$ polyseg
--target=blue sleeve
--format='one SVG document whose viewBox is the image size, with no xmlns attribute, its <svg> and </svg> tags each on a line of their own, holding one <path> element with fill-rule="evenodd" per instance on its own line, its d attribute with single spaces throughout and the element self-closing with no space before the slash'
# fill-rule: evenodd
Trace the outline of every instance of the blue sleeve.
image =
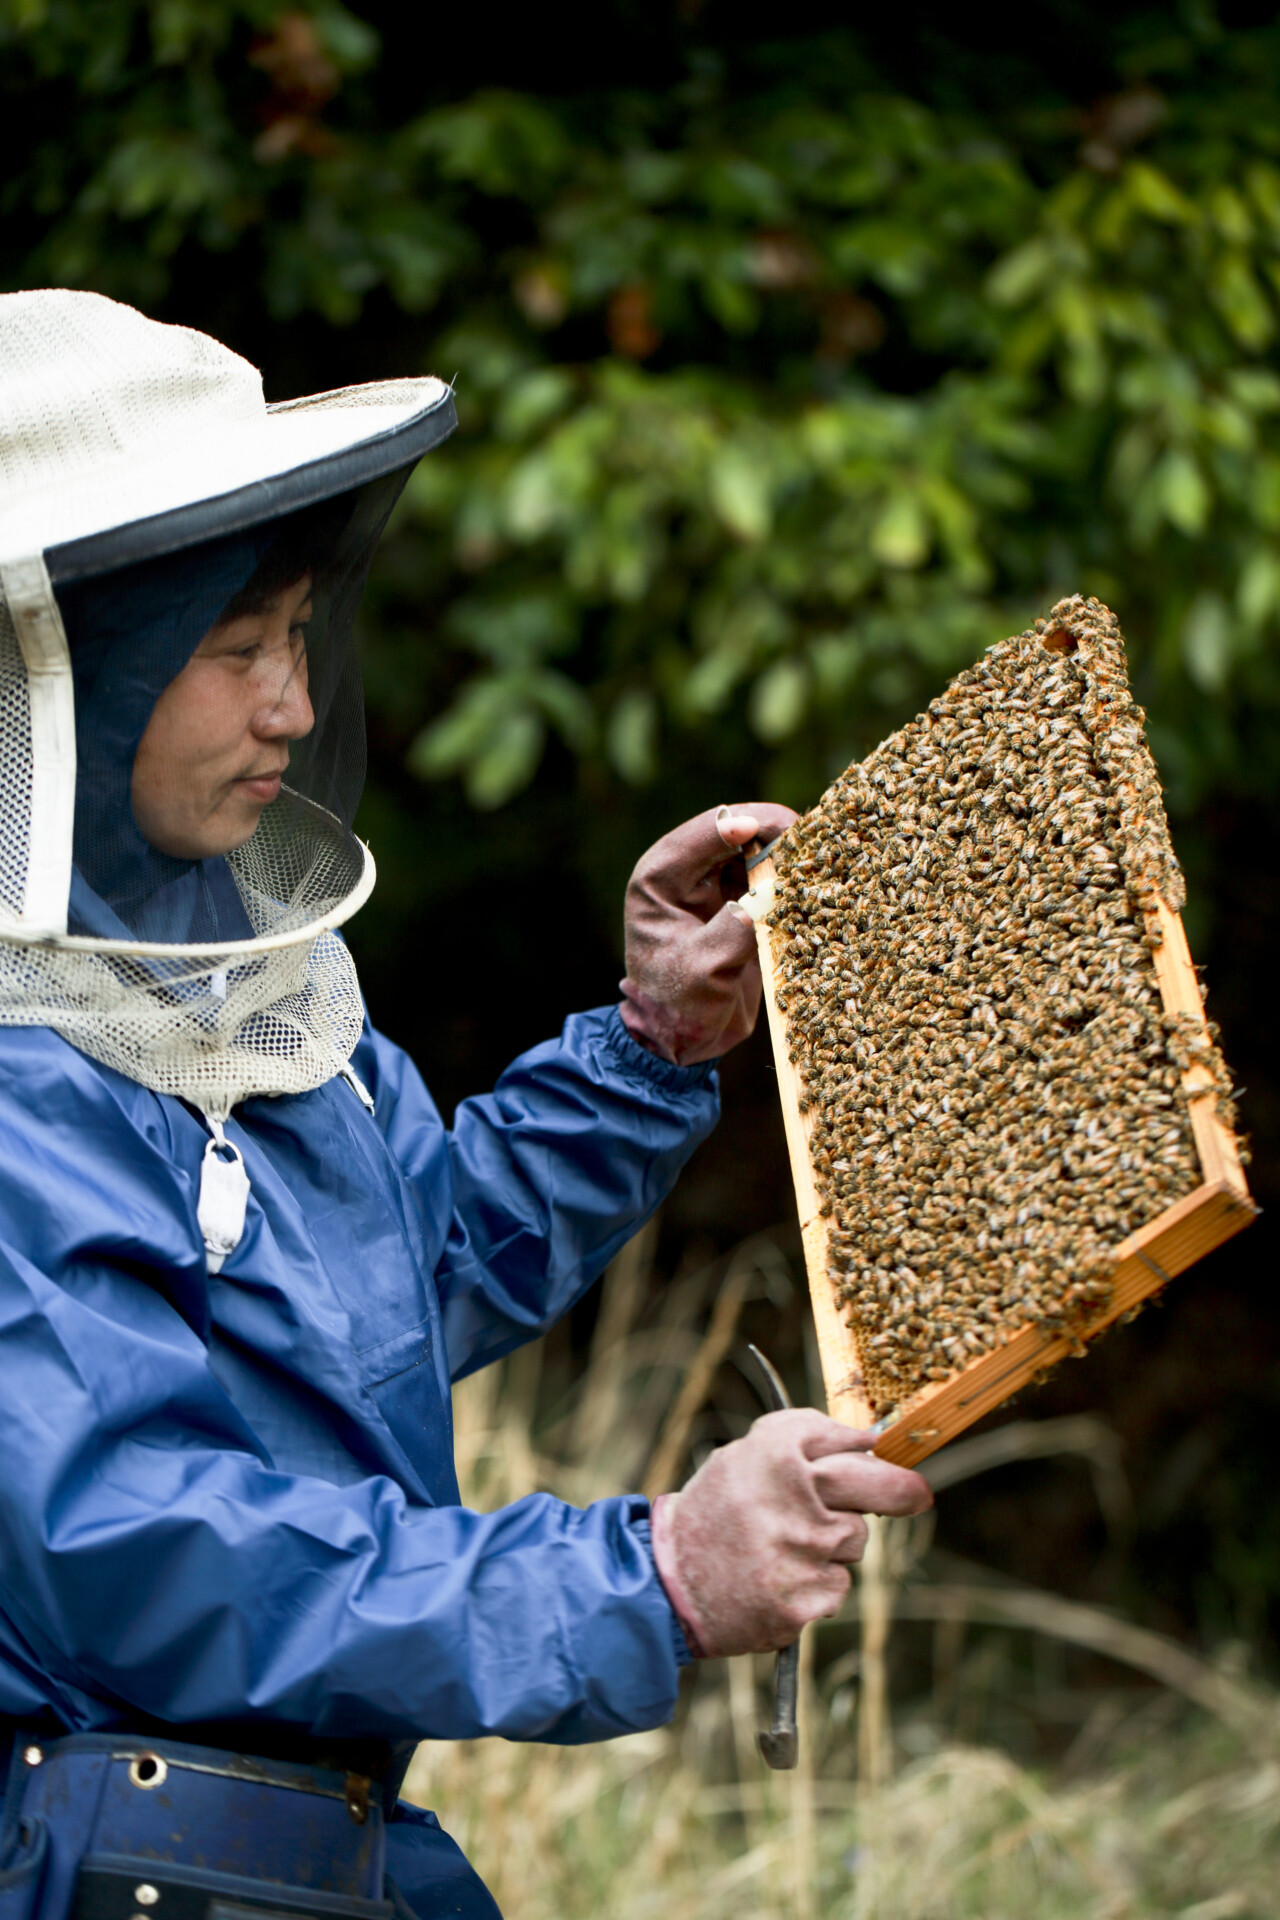
<svg viewBox="0 0 1280 1920">
<path fill-rule="evenodd" d="M 356 1063 L 373 1088 L 379 1123 L 415 1197 L 430 1239 L 433 1221 L 438 1238 L 432 1250 L 452 1378 L 461 1378 L 540 1334 L 566 1311 L 667 1196 L 684 1164 L 718 1119 L 718 1078 L 711 1064 L 682 1069 L 662 1061 L 631 1039 L 614 1007 L 570 1017 L 559 1039 L 527 1051 L 504 1072 L 492 1094 L 462 1102 L 448 1136 L 407 1056 L 374 1032 L 361 1047 Z"/>
<path fill-rule="evenodd" d="M 646 1545 L 646 1503 L 634 1497 L 605 1500 L 581 1511 L 541 1494 L 489 1515 L 413 1504 L 390 1477 L 374 1474 L 348 1485 L 276 1470 L 216 1379 L 194 1319 L 204 1277 L 192 1179 L 166 1134 L 165 1103 L 93 1067 L 49 1035 L 7 1033 L 0 1095 L 0 1369 L 0 1489 L 0 1714 L 26 1713 L 42 1698 L 71 1726 L 118 1724 L 141 1712 L 175 1723 L 260 1720 L 298 1724 L 319 1733 L 454 1738 L 483 1734 L 574 1743 L 662 1723 L 674 1706 L 677 1660 L 670 1615 Z"/>
</svg>

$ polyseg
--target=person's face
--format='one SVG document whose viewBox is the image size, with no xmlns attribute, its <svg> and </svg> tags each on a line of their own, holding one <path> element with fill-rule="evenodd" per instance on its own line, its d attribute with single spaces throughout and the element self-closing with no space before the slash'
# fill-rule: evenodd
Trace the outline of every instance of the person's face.
<svg viewBox="0 0 1280 1920">
<path fill-rule="evenodd" d="M 228 853 L 251 838 L 263 809 L 278 796 L 289 758 L 289 742 L 309 734 L 315 721 L 308 694 L 305 624 L 311 613 L 309 574 L 283 591 L 263 610 L 216 625 L 205 635 L 191 660 L 159 698 L 136 754 L 132 776 L 132 805 L 139 828 L 152 847 L 171 856 L 194 860 Z"/>
</svg>

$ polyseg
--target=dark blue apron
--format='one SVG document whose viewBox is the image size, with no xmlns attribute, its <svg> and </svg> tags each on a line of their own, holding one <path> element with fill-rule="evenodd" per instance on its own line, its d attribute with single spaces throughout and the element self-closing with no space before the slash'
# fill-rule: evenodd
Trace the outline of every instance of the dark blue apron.
<svg viewBox="0 0 1280 1920">
<path fill-rule="evenodd" d="M 438 1920 L 498 1920 L 498 1908 L 432 1814 L 406 1806 L 368 1774 L 135 1735 L 69 1735 L 51 1739 L 19 1731 L 14 1739 L 0 1825 L 0 1920 Z"/>
</svg>

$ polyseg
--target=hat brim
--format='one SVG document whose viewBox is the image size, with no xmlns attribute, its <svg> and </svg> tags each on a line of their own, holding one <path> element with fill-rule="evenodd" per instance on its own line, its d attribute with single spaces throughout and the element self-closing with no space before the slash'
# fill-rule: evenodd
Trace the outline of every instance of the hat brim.
<svg viewBox="0 0 1280 1920">
<path fill-rule="evenodd" d="M 450 434 L 457 423 L 451 390 L 437 379 L 421 378 L 342 389 L 267 408 L 260 418 L 235 421 L 147 461 L 113 464 L 83 482 L 25 499 L 0 521 L 0 541 L 13 558 L 42 553 L 54 585 L 88 577 L 235 531 L 319 501 L 411 465 Z"/>
</svg>

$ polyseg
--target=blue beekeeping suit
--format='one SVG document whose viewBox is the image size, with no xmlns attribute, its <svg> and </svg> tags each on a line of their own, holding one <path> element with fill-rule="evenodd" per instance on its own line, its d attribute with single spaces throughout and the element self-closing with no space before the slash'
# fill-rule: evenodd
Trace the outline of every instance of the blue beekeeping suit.
<svg viewBox="0 0 1280 1920">
<path fill-rule="evenodd" d="M 287 1724 L 317 1735 L 586 1741 L 662 1723 L 675 1702 L 678 1631 L 648 1554 L 645 1502 L 624 1496 L 578 1511 L 542 1494 L 487 1516 L 461 1508 L 452 1462 L 449 1382 L 535 1336 L 566 1310 L 661 1199 L 717 1112 L 714 1077 L 664 1064 L 636 1046 L 612 1010 L 572 1017 L 560 1038 L 525 1055 L 447 1131 L 406 1055 L 369 1029 L 352 1063 L 375 1101 L 371 1116 L 343 1079 L 296 1098 L 247 1102 L 227 1128 L 243 1150 L 252 1188 L 245 1238 L 218 1276 L 208 1276 L 195 1208 L 205 1130 L 185 1107 L 95 1064 L 43 1029 L 0 1033 L 0 1448 L 8 1466 L 0 1495 L 0 1711 L 16 1722 L 102 1730 L 147 1718 L 179 1725 L 222 1723 Z M 430 1829 L 391 1827 L 393 1841 L 437 1845 Z"/>
<path fill-rule="evenodd" d="M 8 1788 L 0 1812 L 0 1920 L 108 1919 L 148 1860 L 187 1888 L 293 1914 L 391 1915 L 382 1876 L 418 1914 L 493 1915 L 493 1902 L 431 1816 L 394 1806 L 395 1754 L 418 1741 L 488 1734 L 573 1744 L 655 1725 L 669 1717 L 686 1645 L 653 1564 L 646 1501 L 623 1495 L 580 1511 L 541 1494 L 485 1516 L 462 1509 L 453 1463 L 449 1383 L 536 1337 L 566 1311 L 656 1208 L 717 1115 L 713 1066 L 672 1066 L 632 1038 L 615 1008 L 580 1014 L 445 1127 L 411 1061 L 369 1026 L 338 926 L 372 885 L 372 861 L 350 829 L 364 767 L 354 613 L 375 544 L 412 462 L 449 429 L 453 406 L 438 381 L 386 383 L 266 410 L 257 376 L 222 347 L 90 296 L 50 293 L 0 299 L 0 721 L 13 773 L 0 797 L 0 1676 L 0 1732 L 9 1734 Z M 194 408 L 219 495 L 192 497 L 169 474 Z M 215 776 L 226 714 L 275 687 L 252 727 L 252 763 Z M 213 685 L 194 738 L 155 728 L 196 667 Z M 207 843 L 207 823 L 256 794 L 250 826 Z M 24 514 L 31 492 L 61 537 L 36 545 Z M 147 827 L 176 765 L 195 783 Z M 155 758 L 155 738 L 186 740 L 187 760 Z M 157 1869 L 158 1920 L 174 1893 Z M 65 432 L 39 438 L 62 403 Z"/>
</svg>

